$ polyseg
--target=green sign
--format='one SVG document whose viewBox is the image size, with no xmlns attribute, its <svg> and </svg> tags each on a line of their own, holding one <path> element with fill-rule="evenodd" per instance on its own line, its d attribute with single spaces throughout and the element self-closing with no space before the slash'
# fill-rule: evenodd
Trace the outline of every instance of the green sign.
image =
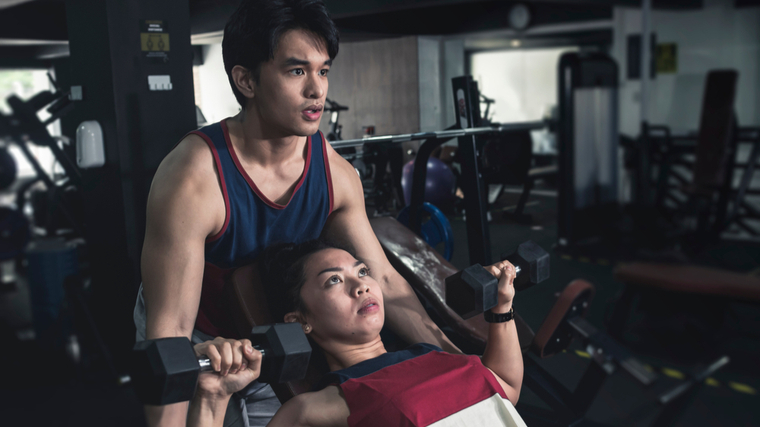
<svg viewBox="0 0 760 427">
<path fill-rule="evenodd" d="M 677 72 L 677 44 L 673 43 L 663 43 L 661 44 L 657 44 L 656 49 L 656 66 L 657 74 L 673 74 Z"/>
</svg>

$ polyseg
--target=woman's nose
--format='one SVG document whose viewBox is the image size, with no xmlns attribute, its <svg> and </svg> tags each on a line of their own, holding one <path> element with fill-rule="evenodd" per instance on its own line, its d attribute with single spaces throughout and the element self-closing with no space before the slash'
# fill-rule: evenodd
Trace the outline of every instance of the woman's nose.
<svg viewBox="0 0 760 427">
<path fill-rule="evenodd" d="M 369 291 L 369 287 L 366 283 L 358 281 L 357 282 L 353 289 L 354 295 L 359 296 Z"/>
</svg>

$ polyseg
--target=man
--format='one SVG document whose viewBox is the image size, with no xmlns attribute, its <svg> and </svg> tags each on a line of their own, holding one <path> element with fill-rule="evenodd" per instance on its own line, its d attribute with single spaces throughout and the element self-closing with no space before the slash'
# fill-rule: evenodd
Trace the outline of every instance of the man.
<svg viewBox="0 0 760 427">
<path fill-rule="evenodd" d="M 458 351 L 426 314 L 408 283 L 389 264 L 367 220 L 361 183 L 352 166 L 342 158 L 323 140 L 318 128 L 328 88 L 328 71 L 338 51 L 338 33 L 321 0 L 244 0 L 225 27 L 223 51 L 226 72 L 242 111 L 236 116 L 187 135 L 166 157 L 156 173 L 148 200 L 146 234 L 142 257 L 142 286 L 135 309 L 137 340 L 186 335 L 198 343 L 217 336 L 235 337 L 221 293 L 227 272 L 253 261 L 262 249 L 274 242 L 299 242 L 323 236 L 355 246 L 357 255 L 368 263 L 382 288 L 386 302 L 387 325 L 407 342 L 428 342 L 450 351 Z M 265 425 L 280 405 L 270 387 L 256 382 L 242 391 L 246 401 L 232 399 L 224 425 Z M 160 407 L 145 407 L 149 425 L 184 425 L 187 403 Z"/>
</svg>

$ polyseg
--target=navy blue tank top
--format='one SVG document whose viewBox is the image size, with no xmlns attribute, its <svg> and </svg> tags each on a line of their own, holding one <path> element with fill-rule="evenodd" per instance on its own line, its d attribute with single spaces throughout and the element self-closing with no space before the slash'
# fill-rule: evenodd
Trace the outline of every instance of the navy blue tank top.
<svg viewBox="0 0 760 427">
<path fill-rule="evenodd" d="M 268 246 L 274 243 L 287 242 L 297 243 L 318 238 L 333 207 L 333 189 L 324 137 L 319 132 L 307 138 L 304 170 L 288 202 L 282 206 L 270 200 L 261 192 L 242 166 L 232 145 L 226 123 L 222 121 L 191 132 L 203 138 L 211 149 L 219 175 L 226 211 L 225 223 L 219 233 L 207 239 L 205 250 L 205 266 L 199 311 L 195 327 L 208 335 L 234 338 L 238 335 L 228 315 L 229 310 L 223 297 L 223 290 L 229 274 L 235 269 L 250 263 Z"/>
</svg>

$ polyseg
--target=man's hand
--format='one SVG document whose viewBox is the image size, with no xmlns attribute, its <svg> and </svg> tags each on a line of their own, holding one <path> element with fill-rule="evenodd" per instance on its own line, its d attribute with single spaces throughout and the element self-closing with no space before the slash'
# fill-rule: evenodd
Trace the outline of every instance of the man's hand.
<svg viewBox="0 0 760 427">
<path fill-rule="evenodd" d="M 514 280 L 516 276 L 516 270 L 513 264 L 508 261 L 501 261 L 484 268 L 499 280 L 498 289 L 498 302 L 496 306 L 492 308 L 492 311 L 496 313 L 506 313 L 512 308 L 512 304 L 515 294 Z"/>
<path fill-rule="evenodd" d="M 206 395 L 218 397 L 225 397 L 240 390 L 259 377 L 260 373 L 262 358 L 261 352 L 254 348 L 248 339 L 235 340 L 218 337 L 213 340 L 195 345 L 194 349 L 197 356 L 204 355 L 210 359 L 210 363 L 214 371 L 200 374 L 198 382 L 198 392 Z"/>
</svg>

